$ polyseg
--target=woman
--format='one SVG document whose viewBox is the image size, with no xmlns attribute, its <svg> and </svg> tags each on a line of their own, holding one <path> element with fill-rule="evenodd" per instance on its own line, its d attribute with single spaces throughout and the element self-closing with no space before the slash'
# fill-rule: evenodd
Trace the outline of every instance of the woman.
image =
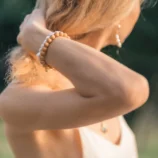
<svg viewBox="0 0 158 158">
<path fill-rule="evenodd" d="M 66 158 L 137 158 L 137 153 L 135 139 L 133 134 L 125 122 L 122 116 L 144 104 L 148 98 L 149 92 L 148 82 L 144 77 L 122 65 L 99 51 L 102 48 L 108 45 L 121 45 L 131 32 L 140 14 L 140 0 L 105 0 L 95 1 L 91 0 L 81 1 L 73 0 L 69 1 L 59 0 L 37 0 L 36 10 L 31 14 L 26 17 L 20 28 L 20 32 L 18 40 L 22 47 L 13 50 L 10 57 L 11 69 L 9 73 L 12 82 L 8 86 L 2 93 L 0 97 L 0 116 L 4 119 L 5 125 L 6 135 L 16 158 Z M 51 43 L 44 59 L 47 64 L 54 69 L 47 72 L 40 62 L 36 55 L 42 43 L 51 32 L 59 30 L 65 32 L 70 36 L 72 40 L 62 37 L 58 37 Z"/>
</svg>

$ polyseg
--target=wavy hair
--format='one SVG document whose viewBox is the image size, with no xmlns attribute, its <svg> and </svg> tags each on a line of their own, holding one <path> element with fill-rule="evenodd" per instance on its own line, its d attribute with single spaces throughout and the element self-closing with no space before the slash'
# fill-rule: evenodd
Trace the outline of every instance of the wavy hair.
<svg viewBox="0 0 158 158">
<path fill-rule="evenodd" d="M 59 30 L 65 32 L 75 40 L 75 36 L 76 37 L 84 35 L 87 35 L 92 32 L 97 30 L 107 28 L 115 24 L 129 14 L 133 8 L 133 7 L 137 0 L 37 0 L 35 8 L 39 8 L 43 10 L 46 20 L 47 28 L 52 31 Z M 16 47 L 10 52 L 8 60 L 9 65 L 9 69 L 6 77 L 7 81 L 17 80 L 28 85 L 41 84 L 45 84 L 49 85 L 53 90 L 59 88 L 58 84 L 59 78 L 61 75 L 59 72 L 55 71 L 46 72 L 44 68 L 41 66 L 34 53 L 31 52 L 27 53 L 20 47 Z"/>
</svg>

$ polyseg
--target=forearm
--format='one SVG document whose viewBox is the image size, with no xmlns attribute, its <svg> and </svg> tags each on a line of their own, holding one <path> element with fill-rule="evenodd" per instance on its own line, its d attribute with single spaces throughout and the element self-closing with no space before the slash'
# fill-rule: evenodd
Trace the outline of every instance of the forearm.
<svg viewBox="0 0 158 158">
<path fill-rule="evenodd" d="M 48 64 L 56 69 L 66 76 L 74 85 L 76 89 L 81 95 L 86 96 L 92 96 L 97 94 L 101 92 L 112 95 L 118 95 L 125 92 L 126 94 L 126 89 L 135 89 L 140 80 L 142 81 L 142 76 L 127 68 L 111 58 L 104 54 L 90 47 L 80 43 L 64 38 L 56 38 L 50 46 L 47 53 L 46 60 Z M 42 30 L 37 33 L 38 38 L 36 38 L 36 44 L 42 43 L 42 42 L 49 33 L 48 30 Z"/>
</svg>

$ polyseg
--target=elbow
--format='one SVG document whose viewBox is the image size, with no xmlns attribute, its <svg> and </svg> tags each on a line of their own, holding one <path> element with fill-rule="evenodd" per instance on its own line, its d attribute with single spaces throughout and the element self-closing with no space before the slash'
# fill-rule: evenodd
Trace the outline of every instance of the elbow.
<svg viewBox="0 0 158 158">
<path fill-rule="evenodd" d="M 132 111 L 140 107 L 145 104 L 149 97 L 149 84 L 147 80 L 144 76 L 141 75 L 140 74 L 134 82 L 126 88 L 124 95 L 125 94 L 124 100 L 126 104 L 126 108 L 128 108 L 128 111 Z"/>
</svg>

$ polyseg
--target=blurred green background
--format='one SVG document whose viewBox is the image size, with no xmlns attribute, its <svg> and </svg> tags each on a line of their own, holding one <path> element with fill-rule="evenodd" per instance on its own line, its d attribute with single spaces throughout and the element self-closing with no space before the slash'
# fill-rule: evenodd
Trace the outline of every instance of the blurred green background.
<svg viewBox="0 0 158 158">
<path fill-rule="evenodd" d="M 152 6 L 142 10 L 142 13 L 136 26 L 132 33 L 117 54 L 118 48 L 110 46 L 102 50 L 117 60 L 126 65 L 132 69 L 144 75 L 148 80 L 150 84 L 150 89 L 151 93 L 148 102 L 141 108 L 137 110 L 126 116 L 127 121 L 135 133 L 137 139 L 140 158 L 158 158 L 158 119 L 158 81 L 158 5 L 152 7 Z M 19 26 L 23 19 L 26 14 L 30 12 L 33 8 L 35 0 L 16 0 L 12 1 L 8 0 L 1 0 L 0 3 L 0 66 L 0 92 L 4 89 L 6 85 L 4 81 L 4 77 L 7 67 L 5 63 L 5 56 L 10 48 L 16 45 L 16 37 L 19 30 Z M 0 120 L 0 158 L 13 158 L 11 151 L 7 143 L 4 133 L 4 129 L 2 120 Z"/>
</svg>

